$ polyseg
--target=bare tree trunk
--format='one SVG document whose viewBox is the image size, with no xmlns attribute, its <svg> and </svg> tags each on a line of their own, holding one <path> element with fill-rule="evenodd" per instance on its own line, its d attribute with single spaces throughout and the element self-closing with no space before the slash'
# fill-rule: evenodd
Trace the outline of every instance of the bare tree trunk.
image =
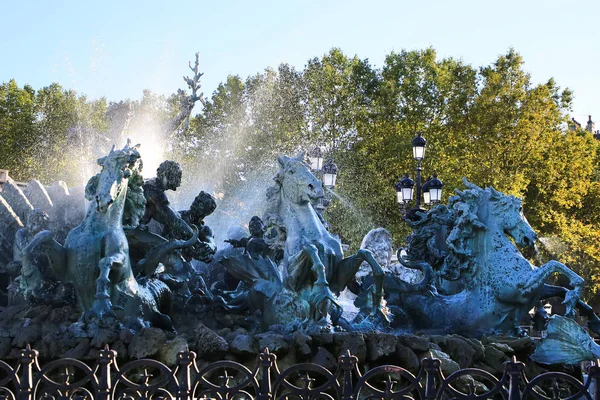
<svg viewBox="0 0 600 400">
<path fill-rule="evenodd" d="M 180 89 L 178 90 L 178 94 L 184 99 L 181 112 L 176 117 L 165 123 L 162 131 L 172 135 L 185 120 L 185 128 L 187 129 L 189 125 L 189 119 L 192 110 L 195 104 L 199 99 L 205 105 L 205 101 L 203 97 L 203 93 L 198 93 L 201 86 L 199 81 L 203 74 L 199 72 L 199 53 L 196 54 L 195 64 L 193 68 L 190 61 L 189 66 L 190 70 L 194 73 L 192 78 L 188 77 L 182 77 L 192 91 L 191 95 L 187 96 L 184 90 Z"/>
</svg>

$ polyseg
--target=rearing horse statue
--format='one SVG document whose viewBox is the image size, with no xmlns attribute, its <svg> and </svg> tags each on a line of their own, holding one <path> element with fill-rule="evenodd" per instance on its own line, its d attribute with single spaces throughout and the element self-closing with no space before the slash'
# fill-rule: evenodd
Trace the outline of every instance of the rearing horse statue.
<svg viewBox="0 0 600 400">
<path fill-rule="evenodd" d="M 171 320 L 164 312 L 170 300 L 170 292 L 164 283 L 154 279 L 147 279 L 144 284 L 138 283 L 132 271 L 129 256 L 129 248 L 122 221 L 135 225 L 144 212 L 145 204 L 142 188 L 143 180 L 140 174 L 141 161 L 137 146 L 131 147 L 129 141 L 122 150 L 111 149 L 108 155 L 97 160 L 102 168 L 101 172 L 91 178 L 86 187 L 85 194 L 90 203 L 84 221 L 70 232 L 62 246 L 52 238 L 51 231 L 44 231 L 37 234 L 25 250 L 30 252 L 40 245 L 46 250 L 55 273 L 60 280 L 72 283 L 75 289 L 79 306 L 86 319 L 94 317 L 115 316 L 115 310 L 121 310 L 127 316 L 146 319 L 155 325 L 166 328 L 171 328 Z"/>
<path fill-rule="evenodd" d="M 463 180 L 468 189 L 463 191 L 456 190 L 456 195 L 450 198 L 448 206 L 439 205 L 430 211 L 422 214 L 420 220 L 412 223 L 413 233 L 409 239 L 406 259 L 399 259 L 406 267 L 422 269 L 429 278 L 429 286 L 419 292 L 407 293 L 400 288 L 396 291 L 397 279 L 389 274 L 386 278 L 386 290 L 391 294 L 388 303 L 394 313 L 411 316 L 413 328 L 475 336 L 493 333 L 518 333 L 521 318 L 542 299 L 552 296 L 563 296 L 567 309 L 567 314 L 571 314 L 576 307 L 585 312 L 585 306 L 579 299 L 584 284 L 584 280 L 563 264 L 553 260 L 539 267 L 534 266 L 524 257 L 516 246 L 533 246 L 537 236 L 522 213 L 521 199 L 505 195 L 491 188 L 484 189 Z M 569 279 L 570 289 L 546 285 L 545 281 L 555 272 Z"/>
<path fill-rule="evenodd" d="M 283 263 L 283 275 L 285 286 L 307 300 L 310 308 L 309 318 L 319 326 L 325 326 L 338 320 L 342 311 L 336 300 L 340 291 L 344 290 L 354 278 L 362 262 L 366 261 L 372 269 L 375 283 L 374 287 L 372 315 L 380 312 L 387 317 L 382 301 L 384 272 L 369 250 L 362 249 L 352 256 L 344 258 L 340 241 L 334 237 L 326 230 L 314 209 L 311 202 L 324 196 L 322 184 L 311 172 L 304 160 L 304 153 L 294 158 L 282 156 L 277 159 L 281 169 L 274 178 L 275 184 L 268 193 L 271 208 L 265 219 L 279 226 L 285 239 Z"/>
</svg>

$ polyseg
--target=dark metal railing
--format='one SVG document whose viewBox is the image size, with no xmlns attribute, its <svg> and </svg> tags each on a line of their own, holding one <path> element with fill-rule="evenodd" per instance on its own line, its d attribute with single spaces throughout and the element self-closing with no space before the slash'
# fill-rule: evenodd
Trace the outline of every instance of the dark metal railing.
<svg viewBox="0 0 600 400">
<path fill-rule="evenodd" d="M 362 374 L 358 366 L 358 358 L 348 353 L 338 358 L 338 368 L 333 373 L 320 365 L 309 363 L 298 363 L 280 372 L 276 356 L 267 350 L 259 354 L 252 369 L 233 361 L 218 361 L 201 368 L 194 352 L 180 352 L 173 370 L 157 360 L 141 359 L 118 366 L 116 361 L 117 353 L 107 347 L 99 352 L 97 360 L 91 367 L 80 360 L 66 358 L 49 362 L 41 367 L 38 362 L 38 352 L 28 347 L 20 352 L 19 361 L 15 368 L 0 360 L 0 399 L 18 400 L 49 399 L 98 399 L 102 400 L 121 399 L 264 399 L 414 399 L 427 400 L 446 399 L 469 400 L 492 399 L 516 400 L 533 398 L 538 400 L 571 399 L 600 400 L 600 367 L 592 365 L 585 383 L 565 373 L 548 372 L 529 380 L 524 375 L 524 364 L 515 360 L 506 362 L 503 375 L 499 378 L 483 370 L 471 368 L 459 370 L 446 377 L 441 373 L 441 360 L 428 358 L 422 360 L 421 367 L 416 375 L 401 367 L 388 365 L 376 367 Z"/>
</svg>

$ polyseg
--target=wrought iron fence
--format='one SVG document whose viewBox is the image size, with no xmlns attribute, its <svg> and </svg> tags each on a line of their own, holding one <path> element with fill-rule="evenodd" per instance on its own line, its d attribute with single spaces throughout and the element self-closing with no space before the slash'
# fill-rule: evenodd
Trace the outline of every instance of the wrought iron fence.
<svg viewBox="0 0 600 400">
<path fill-rule="evenodd" d="M 106 347 L 91 367 L 76 359 L 59 359 L 40 366 L 38 362 L 38 352 L 28 347 L 21 351 L 19 361 L 14 368 L 0 360 L 0 398 L 13 400 L 48 399 L 99 399 L 103 400 L 118 399 L 321 399 L 411 399 L 429 400 L 446 399 L 468 400 L 493 399 L 516 400 L 530 398 L 541 400 L 560 399 L 577 399 L 600 400 L 600 367 L 592 364 L 586 381 L 582 382 L 567 374 L 556 372 L 544 373 L 529 381 L 524 375 L 524 364 L 515 360 L 505 363 L 504 373 L 499 379 L 484 370 L 470 368 L 457 371 L 445 378 L 440 370 L 441 360 L 424 358 L 416 375 L 398 366 L 387 365 L 374 368 L 362 374 L 358 367 L 358 358 L 348 353 L 339 357 L 337 370 L 332 372 L 320 365 L 309 363 L 296 364 L 282 371 L 278 368 L 276 355 L 266 350 L 258 355 L 253 370 L 233 361 L 218 361 L 200 369 L 194 352 L 178 353 L 176 366 L 172 369 L 155 360 L 146 359 L 131 361 L 119 367 L 116 362 L 116 352 Z"/>
</svg>

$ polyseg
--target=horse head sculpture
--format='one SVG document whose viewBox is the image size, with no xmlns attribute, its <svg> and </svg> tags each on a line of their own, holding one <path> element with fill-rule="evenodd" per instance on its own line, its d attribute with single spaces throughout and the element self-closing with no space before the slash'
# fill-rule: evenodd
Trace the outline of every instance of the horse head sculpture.
<svg viewBox="0 0 600 400">
<path fill-rule="evenodd" d="M 107 156 L 98 159 L 97 162 L 102 168 L 101 172 L 90 179 L 85 190 L 86 199 L 96 204 L 96 211 L 104 215 L 116 200 L 124 197 L 129 180 L 134 173 L 139 173 L 142 167 L 141 156 L 137 149 L 139 145 L 131 147 L 129 139 L 126 145 L 122 150 L 115 150 L 114 144 Z"/>
<path fill-rule="evenodd" d="M 502 231 L 513 239 L 517 245 L 527 247 L 532 247 L 537 239 L 537 235 L 527 220 L 523 212 L 522 200 L 514 196 L 504 194 L 491 187 L 483 189 L 463 179 L 464 184 L 473 192 L 479 193 L 479 197 L 484 200 L 488 208 L 488 223 L 493 223 L 497 225 L 498 229 Z M 459 197 L 464 196 L 464 192 L 458 191 Z"/>
<path fill-rule="evenodd" d="M 537 235 L 527 220 L 523 212 L 522 201 L 514 196 L 504 196 L 491 187 L 491 200 L 495 200 L 496 204 L 494 208 L 494 215 L 499 222 L 505 234 L 509 235 L 515 242 L 518 246 L 533 247 L 537 239 Z"/>
<path fill-rule="evenodd" d="M 282 168 L 277 174 L 274 179 L 280 185 L 283 196 L 293 203 L 298 204 L 305 204 L 324 197 L 324 193 L 321 181 L 313 175 L 308 166 L 304 161 L 305 153 L 301 153 L 296 157 L 291 158 L 284 155 L 278 158 L 278 162 Z"/>
</svg>

